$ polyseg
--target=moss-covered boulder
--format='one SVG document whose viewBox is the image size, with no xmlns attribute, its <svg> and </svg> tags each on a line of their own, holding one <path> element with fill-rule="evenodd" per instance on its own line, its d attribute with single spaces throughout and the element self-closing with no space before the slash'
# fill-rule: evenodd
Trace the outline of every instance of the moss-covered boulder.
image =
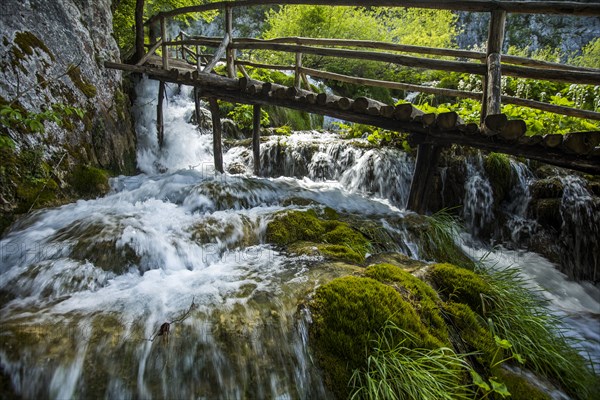
<svg viewBox="0 0 600 400">
<path fill-rule="evenodd" d="M 441 347 L 443 343 L 433 336 L 421 320 L 413 305 L 405 299 L 399 291 L 374 279 L 366 277 L 348 276 L 336 279 L 318 288 L 311 305 L 313 320 L 311 327 L 311 338 L 318 361 L 324 372 L 327 386 L 340 398 L 347 398 L 349 390 L 347 384 L 354 370 L 365 366 L 369 350 L 387 321 L 391 321 L 400 328 L 414 335 L 414 346 L 431 349 Z M 397 342 L 407 338 L 397 337 L 391 339 Z"/>
<path fill-rule="evenodd" d="M 494 198 L 494 203 L 497 207 L 508 195 L 512 187 L 513 179 L 512 169 L 510 163 L 510 159 L 507 155 L 498 153 L 491 153 L 484 159 L 484 168 L 493 190 Z"/>
<path fill-rule="evenodd" d="M 76 192 L 85 197 L 89 198 L 101 196 L 105 194 L 110 190 L 109 179 L 109 173 L 105 170 L 89 166 L 79 165 L 73 171 L 70 180 L 71 185 Z"/>
<path fill-rule="evenodd" d="M 483 303 L 485 296 L 489 295 L 491 290 L 489 284 L 483 280 L 481 276 L 472 271 L 449 264 L 435 264 L 428 270 L 427 277 L 437 289 L 438 293 L 445 298 L 451 301 L 468 305 L 470 308 L 481 314 L 483 311 Z"/>
<path fill-rule="evenodd" d="M 369 241 L 359 232 L 355 230 L 347 223 L 337 220 L 337 213 L 331 209 L 325 209 L 320 217 L 314 209 L 304 211 L 287 211 L 279 214 L 268 224 L 266 236 L 267 241 L 296 253 L 307 254 L 317 253 L 330 258 L 360 263 L 365 262 L 365 257 L 370 247 Z"/>
<path fill-rule="evenodd" d="M 395 265 L 389 264 L 378 264 L 369 266 L 365 272 L 365 276 L 375 279 L 383 283 L 390 285 L 403 294 L 403 298 L 409 302 L 417 312 L 423 324 L 430 330 L 431 334 L 444 343 L 450 345 L 446 325 L 440 313 L 438 305 L 439 298 L 436 292 L 426 283 Z"/>
</svg>

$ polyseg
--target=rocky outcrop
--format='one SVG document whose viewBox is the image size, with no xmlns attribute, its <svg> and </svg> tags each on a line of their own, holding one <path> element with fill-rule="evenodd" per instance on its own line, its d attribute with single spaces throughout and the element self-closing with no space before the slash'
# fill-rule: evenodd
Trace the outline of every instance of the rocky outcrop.
<svg viewBox="0 0 600 400">
<path fill-rule="evenodd" d="M 0 106 L 10 104 L 24 112 L 38 113 L 49 109 L 55 103 L 79 108 L 85 112 L 84 117 L 60 116 L 62 124 L 51 121 L 44 122 L 44 133 L 34 132 L 26 126 L 2 126 L 3 140 L 0 144 L 4 167 L 1 172 L 2 189 L 0 203 L 4 216 L 36 207 L 54 204 L 77 196 L 71 185 L 71 173 L 77 165 L 99 167 L 114 173 L 131 173 L 135 171 L 135 135 L 130 118 L 128 90 L 124 87 L 121 72 L 105 69 L 102 62 L 119 58 L 119 51 L 112 34 L 111 0 L 58 0 L 54 1 L 36 0 L 3 0 L 0 14 Z M 7 146 L 6 137 L 12 139 Z"/>
</svg>

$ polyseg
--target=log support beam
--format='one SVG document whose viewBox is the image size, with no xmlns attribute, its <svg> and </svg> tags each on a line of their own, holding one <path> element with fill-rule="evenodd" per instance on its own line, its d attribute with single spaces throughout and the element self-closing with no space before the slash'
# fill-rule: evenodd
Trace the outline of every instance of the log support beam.
<svg viewBox="0 0 600 400">
<path fill-rule="evenodd" d="M 427 211 L 427 188 L 431 188 L 433 175 L 437 166 L 441 150 L 440 146 L 429 144 L 420 144 L 418 145 L 416 162 L 406 209 L 422 214 Z"/>
<path fill-rule="evenodd" d="M 488 114 L 499 114 L 501 102 L 501 89 L 500 84 L 501 80 L 500 61 L 505 30 L 506 18 L 506 11 L 500 10 L 495 10 L 491 12 L 488 36 L 486 60 L 487 68 L 487 72 L 483 78 L 483 93 L 481 115 L 481 121 L 482 125 Z"/>
<path fill-rule="evenodd" d="M 252 138 L 253 158 L 254 174 L 259 177 L 260 173 L 260 129 L 261 109 L 261 105 L 253 105 L 253 133 Z"/>
<path fill-rule="evenodd" d="M 157 137 L 159 149 L 162 149 L 164 142 L 164 123 L 163 106 L 163 102 L 165 95 L 165 82 L 160 80 L 159 85 L 158 97 L 157 110 L 157 118 L 156 122 L 157 132 Z"/>
<path fill-rule="evenodd" d="M 214 166 L 216 171 L 223 173 L 224 171 L 223 167 L 222 144 L 222 128 L 220 116 L 220 112 L 218 103 L 217 99 L 213 97 L 209 97 L 209 104 L 212 118 L 213 128 L 213 146 Z"/>
</svg>

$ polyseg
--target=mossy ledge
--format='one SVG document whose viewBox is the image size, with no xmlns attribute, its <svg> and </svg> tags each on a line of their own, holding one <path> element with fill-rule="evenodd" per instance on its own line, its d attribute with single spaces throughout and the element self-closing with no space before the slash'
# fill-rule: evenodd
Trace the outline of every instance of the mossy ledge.
<svg viewBox="0 0 600 400">
<path fill-rule="evenodd" d="M 85 197 L 90 198 L 101 196 L 105 194 L 110 190 L 109 179 L 109 173 L 105 170 L 89 166 L 79 165 L 74 169 L 70 178 L 70 183 L 75 191 Z"/>
<path fill-rule="evenodd" d="M 286 247 L 289 251 L 301 254 L 318 254 L 335 259 L 358 263 L 363 263 L 370 248 L 370 243 L 361 233 L 353 229 L 348 223 L 337 220 L 337 214 L 333 209 L 324 208 L 321 219 L 315 210 L 300 211 L 294 210 L 281 212 L 267 225 L 267 241 L 281 247 Z"/>
<path fill-rule="evenodd" d="M 573 356 L 574 350 L 566 341 L 562 341 L 560 331 L 544 330 L 549 338 L 539 337 L 539 343 L 526 341 L 508 335 L 506 330 L 499 330 L 497 316 L 506 311 L 498 288 L 503 282 L 513 286 L 521 285 L 520 281 L 477 270 L 473 271 L 450 264 L 436 264 L 418 269 L 417 277 L 408 272 L 414 267 L 384 263 L 371 265 L 354 275 L 335 279 L 318 288 L 309 304 L 313 319 L 310 329 L 310 344 L 316 360 L 323 372 L 326 384 L 337 398 L 347 398 L 354 393 L 349 383 L 355 372 L 370 370 L 369 357 L 378 354 L 375 341 L 384 335 L 391 348 L 399 344 L 404 348 L 419 351 L 450 349 L 465 361 L 464 379 L 454 388 L 461 398 L 478 398 L 490 396 L 473 385 L 465 394 L 463 384 L 471 382 L 468 371 L 477 372 L 486 382 L 505 384 L 514 399 L 549 399 L 548 395 L 528 382 L 525 375 L 511 373 L 505 366 L 518 366 L 514 351 L 503 347 L 506 340 L 524 357 L 524 367 L 538 374 L 577 399 L 589 399 L 597 380 L 586 366 L 586 361 L 580 356 Z M 529 362 L 528 358 L 563 357 L 572 357 L 570 366 L 576 373 L 564 372 L 564 379 L 557 379 L 553 372 L 539 369 Z M 544 318 L 536 313 L 549 311 L 542 308 L 533 308 L 511 322 L 507 329 L 519 331 L 525 329 L 517 325 L 526 325 Z M 551 340 L 556 356 L 548 354 L 547 342 Z M 391 322 L 400 329 L 391 331 L 384 329 Z"/>
<path fill-rule="evenodd" d="M 70 65 L 67 71 L 67 74 L 75 86 L 89 99 L 95 97 L 97 93 L 97 90 L 95 86 L 82 77 L 81 71 L 78 66 Z"/>
</svg>

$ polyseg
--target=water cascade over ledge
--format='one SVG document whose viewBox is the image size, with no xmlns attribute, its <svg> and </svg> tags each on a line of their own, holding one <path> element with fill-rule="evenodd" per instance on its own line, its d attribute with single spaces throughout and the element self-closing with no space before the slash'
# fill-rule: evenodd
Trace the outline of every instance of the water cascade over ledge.
<svg viewBox="0 0 600 400">
<path fill-rule="evenodd" d="M 365 220 L 394 239 L 395 250 L 414 258 L 423 258 L 403 220 L 409 213 L 404 210 L 414 160 L 399 150 L 370 148 L 363 142 L 352 146 L 332 134 L 306 133 L 284 138 L 273 137 L 262 143 L 262 172 L 266 177 L 213 173 L 211 137 L 187 122 L 194 106 L 185 87 L 178 95 L 173 87 L 166 108 L 165 147 L 159 152 L 154 125 L 156 82 L 144 81 L 138 86 L 137 116 L 139 176 L 113 178 L 111 193 L 102 198 L 78 202 L 58 208 L 37 211 L 15 224 L 0 243 L 0 371 L 23 398 L 85 398 L 326 399 L 331 397 L 310 354 L 308 332 L 311 316 L 303 304 L 319 284 L 353 271 L 348 265 L 323 262 L 323 257 L 285 254 L 265 242 L 266 226 L 280 210 L 332 209 L 355 220 Z M 547 289 L 556 311 L 571 317 L 573 335 L 584 338 L 593 357 L 600 361 L 600 338 L 594 333 L 600 313 L 600 290 L 592 285 L 567 282 L 564 274 L 539 272 L 553 266 L 535 253 L 492 252 L 499 262 L 524 269 L 536 284 Z M 235 164 L 252 167 L 248 148 L 232 146 L 224 156 L 226 169 Z M 163 323 L 170 323 L 169 335 L 156 336 Z M 483 255 L 469 247 L 475 258 Z"/>
</svg>

